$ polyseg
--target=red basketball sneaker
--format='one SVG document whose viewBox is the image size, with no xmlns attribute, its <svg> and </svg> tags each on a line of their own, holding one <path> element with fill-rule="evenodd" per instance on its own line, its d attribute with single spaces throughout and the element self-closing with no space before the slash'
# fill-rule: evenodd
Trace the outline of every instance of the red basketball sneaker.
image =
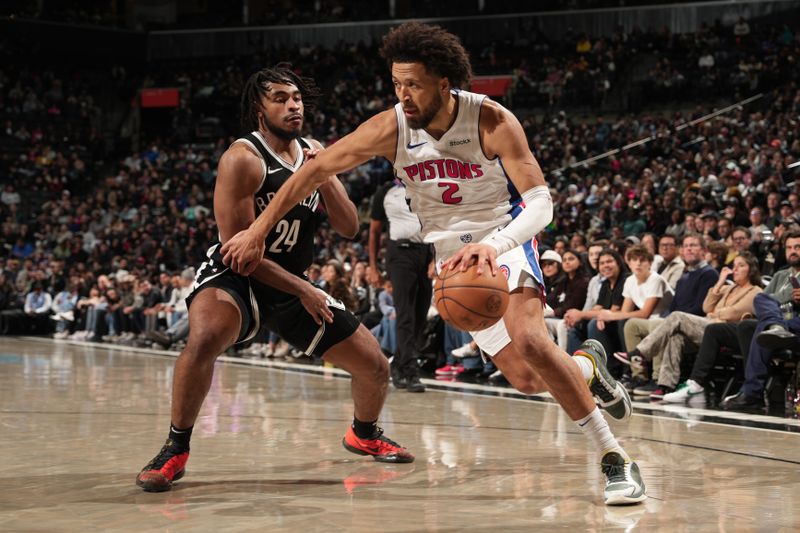
<svg viewBox="0 0 800 533">
<path fill-rule="evenodd" d="M 150 461 L 142 470 L 137 477 L 136 484 L 148 492 L 162 492 L 171 490 L 172 486 L 172 482 L 182 478 L 185 473 L 185 466 L 188 460 L 189 452 L 176 447 L 172 441 L 168 439 L 157 456 Z"/>
<path fill-rule="evenodd" d="M 375 461 L 391 463 L 410 463 L 414 461 L 415 457 L 406 449 L 383 435 L 383 430 L 379 427 L 375 437 L 371 439 L 361 439 L 356 436 L 352 427 L 349 427 L 345 436 L 342 441 L 344 448 L 353 453 L 360 455 L 372 455 Z"/>
</svg>

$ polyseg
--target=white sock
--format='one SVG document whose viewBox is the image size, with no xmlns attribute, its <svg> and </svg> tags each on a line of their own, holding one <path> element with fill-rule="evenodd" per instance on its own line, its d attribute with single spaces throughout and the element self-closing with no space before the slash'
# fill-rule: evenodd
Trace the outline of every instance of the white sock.
<svg viewBox="0 0 800 533">
<path fill-rule="evenodd" d="M 594 365 L 591 359 L 580 354 L 576 354 L 571 357 L 572 359 L 577 365 L 581 371 L 583 377 L 588 383 L 594 375 Z"/>
<path fill-rule="evenodd" d="M 621 447 L 612 433 L 608 425 L 599 408 L 596 407 L 590 414 L 576 422 L 581 430 L 592 442 L 599 451 L 603 454 L 610 450 L 614 450 L 620 452 L 625 459 L 630 459 Z"/>
</svg>

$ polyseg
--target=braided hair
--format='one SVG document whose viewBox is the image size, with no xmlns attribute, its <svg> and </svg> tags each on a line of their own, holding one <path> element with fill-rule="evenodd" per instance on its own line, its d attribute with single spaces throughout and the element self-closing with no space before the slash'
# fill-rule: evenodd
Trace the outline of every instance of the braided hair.
<svg viewBox="0 0 800 533">
<path fill-rule="evenodd" d="M 241 126 L 246 131 L 258 130 L 260 125 L 258 114 L 261 108 L 261 98 L 270 92 L 272 83 L 285 84 L 293 84 L 298 88 L 302 96 L 305 109 L 312 110 L 322 93 L 312 78 L 300 76 L 292 70 L 292 65 L 287 62 L 280 62 L 273 67 L 260 70 L 251 75 L 245 84 L 242 94 L 240 109 Z"/>
</svg>

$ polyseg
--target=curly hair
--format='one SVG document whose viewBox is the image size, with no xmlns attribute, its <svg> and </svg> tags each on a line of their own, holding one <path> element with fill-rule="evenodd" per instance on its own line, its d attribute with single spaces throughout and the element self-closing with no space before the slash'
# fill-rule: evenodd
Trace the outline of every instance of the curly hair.
<svg viewBox="0 0 800 533">
<path fill-rule="evenodd" d="M 298 88 L 302 96 L 304 108 L 309 111 L 314 109 L 315 104 L 321 95 L 321 92 L 312 78 L 304 77 L 299 75 L 293 71 L 291 63 L 281 62 L 272 67 L 259 70 L 250 76 L 243 89 L 240 107 L 240 118 L 242 128 L 246 131 L 253 131 L 259 128 L 258 112 L 261 107 L 261 98 L 269 92 L 271 83 L 292 84 Z"/>
<path fill-rule="evenodd" d="M 396 27 L 383 37 L 383 45 L 380 50 L 380 54 L 387 62 L 390 68 L 394 62 L 422 63 L 426 71 L 448 79 L 452 87 L 465 88 L 473 76 L 468 53 L 457 36 L 438 26 L 424 24 L 417 22 L 409 22 Z"/>
</svg>

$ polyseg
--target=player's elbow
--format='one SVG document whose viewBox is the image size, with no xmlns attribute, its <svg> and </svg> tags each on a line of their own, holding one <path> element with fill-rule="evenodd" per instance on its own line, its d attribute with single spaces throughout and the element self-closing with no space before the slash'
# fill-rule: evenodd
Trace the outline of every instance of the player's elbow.
<svg viewBox="0 0 800 533">
<path fill-rule="evenodd" d="M 340 235 L 348 239 L 354 239 L 357 235 L 359 231 L 359 225 L 357 219 L 345 221 L 337 230 Z"/>
</svg>

